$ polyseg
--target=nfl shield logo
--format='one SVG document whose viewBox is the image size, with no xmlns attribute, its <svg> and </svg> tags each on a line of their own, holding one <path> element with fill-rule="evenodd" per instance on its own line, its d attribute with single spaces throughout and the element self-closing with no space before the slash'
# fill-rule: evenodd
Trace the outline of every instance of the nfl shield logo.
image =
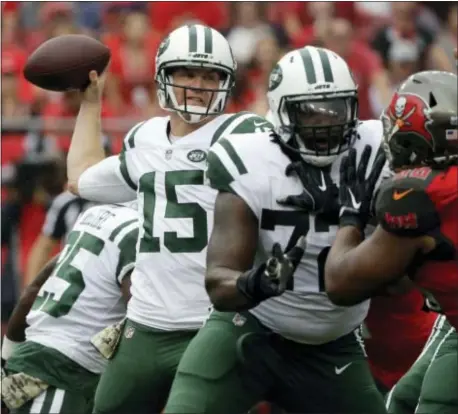
<svg viewBox="0 0 458 414">
<path fill-rule="evenodd" d="M 128 339 L 132 338 L 134 334 L 135 330 L 136 329 L 132 327 L 128 327 L 125 332 L 125 337 Z"/>
<path fill-rule="evenodd" d="M 166 160 L 170 160 L 172 157 L 172 155 L 173 151 L 171 149 L 167 149 L 165 153 L 165 158 Z"/>
</svg>

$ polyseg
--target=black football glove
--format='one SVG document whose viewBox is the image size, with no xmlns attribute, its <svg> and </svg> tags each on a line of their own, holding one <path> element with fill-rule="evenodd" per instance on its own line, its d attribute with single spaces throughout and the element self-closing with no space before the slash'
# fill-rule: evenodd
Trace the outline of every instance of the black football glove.
<svg viewBox="0 0 458 414">
<path fill-rule="evenodd" d="M 343 158 L 340 168 L 340 176 L 339 199 L 340 206 L 339 219 L 339 223 L 341 227 L 349 225 L 356 227 L 363 231 L 370 217 L 370 213 L 371 201 L 375 186 L 382 172 L 386 159 L 384 151 L 379 151 L 373 164 L 369 177 L 365 178 L 372 150 L 372 148 L 368 145 L 364 148 L 358 167 L 356 161 L 356 149 L 350 149 L 348 156 Z"/>
<path fill-rule="evenodd" d="M 304 253 L 306 243 L 305 236 L 301 236 L 295 246 L 285 253 L 282 250 L 281 246 L 276 242 L 273 246 L 271 256 L 261 265 L 242 274 L 237 280 L 237 289 L 246 296 L 254 306 L 266 299 L 283 294 L 289 284 L 291 284 L 293 275 Z"/>
<path fill-rule="evenodd" d="M 339 210 L 338 199 L 338 188 L 332 181 L 329 171 L 306 163 L 302 161 L 297 161 L 288 165 L 285 172 L 287 176 L 291 176 L 293 173 L 297 175 L 303 186 L 303 192 L 298 195 L 290 195 L 282 199 L 276 200 L 279 204 L 297 207 L 311 212 L 328 214 L 337 216 Z"/>
</svg>

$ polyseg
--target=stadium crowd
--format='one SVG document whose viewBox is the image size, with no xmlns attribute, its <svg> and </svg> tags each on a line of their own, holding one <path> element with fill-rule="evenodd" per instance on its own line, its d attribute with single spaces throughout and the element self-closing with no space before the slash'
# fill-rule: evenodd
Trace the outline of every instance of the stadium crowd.
<svg viewBox="0 0 458 414">
<path fill-rule="evenodd" d="M 435 69 L 456 73 L 454 50 L 457 46 L 458 28 L 458 7 L 456 3 L 433 2 L 256 2 L 107 2 L 2 2 L 1 66 L 2 70 L 2 136 L 1 140 L 2 214 L 2 298 L 2 324 L 7 321 L 22 289 L 52 254 L 58 251 L 72 221 L 83 208 L 73 198 L 64 200 L 65 210 L 56 211 L 53 223 L 44 220 L 55 197 L 66 187 L 65 161 L 75 120 L 80 104 L 80 92 L 53 93 L 36 88 L 23 78 L 22 69 L 29 54 L 45 40 L 62 34 L 81 33 L 96 37 L 111 49 L 112 56 L 103 99 L 103 125 L 106 152 L 119 153 L 125 133 L 137 122 L 163 113 L 158 103 L 154 81 L 156 51 L 163 37 L 172 30 L 185 24 L 201 22 L 218 30 L 228 38 L 238 65 L 236 86 L 225 112 L 251 111 L 264 117 L 268 109 L 266 97 L 269 75 L 276 62 L 289 50 L 307 45 L 321 46 L 336 52 L 346 60 L 358 85 L 361 120 L 378 118 L 390 100 L 393 92 L 409 75 L 424 69 Z M 420 352 L 422 344 L 413 350 L 410 361 L 393 360 L 401 376 Z M 393 344 L 379 345 L 388 338 L 382 336 L 371 338 L 379 344 L 372 355 L 375 360 Z M 424 337 L 429 333 L 436 316 L 424 317 Z M 408 299 L 413 307 L 421 306 L 422 297 L 414 292 Z M 393 321 L 370 312 L 368 320 L 382 320 L 388 327 Z M 387 381 L 383 387 L 390 388 L 400 376 L 389 377 L 379 374 Z"/>
</svg>

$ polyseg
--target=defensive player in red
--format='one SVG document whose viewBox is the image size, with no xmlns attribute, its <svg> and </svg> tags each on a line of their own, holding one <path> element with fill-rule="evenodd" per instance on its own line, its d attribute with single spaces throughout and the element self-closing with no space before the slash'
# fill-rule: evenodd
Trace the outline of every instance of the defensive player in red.
<svg viewBox="0 0 458 414">
<path fill-rule="evenodd" d="M 357 167 L 355 154 L 350 151 L 347 161 L 342 164 L 339 200 L 341 205 L 339 231 L 327 258 L 325 269 L 325 282 L 328 295 L 335 304 L 346 306 L 353 305 L 366 299 L 407 274 L 424 294 L 428 308 L 444 314 L 453 327 L 458 328 L 458 195 L 457 76 L 451 73 L 430 71 L 417 73 L 408 78 L 394 95 L 391 103 L 383 115 L 386 150 L 390 163 L 397 174 L 380 189 L 375 204 L 375 212 L 379 225 L 373 235 L 365 241 L 362 232 L 370 215 L 370 195 L 377 177 L 373 174 L 367 178 L 364 153 Z M 446 389 L 455 389 L 455 393 L 440 396 L 446 406 L 431 408 L 429 412 L 458 412 L 458 387 L 456 352 L 444 356 L 441 364 L 440 377 L 435 381 L 448 384 Z"/>
<path fill-rule="evenodd" d="M 403 281 L 403 285 L 390 288 L 388 293 L 372 298 L 368 315 L 364 323 L 363 336 L 371 370 L 380 391 L 385 395 L 409 369 L 420 354 L 431 332 L 437 317 L 437 313 L 425 311 L 424 306 L 425 301 L 420 291 Z"/>
</svg>

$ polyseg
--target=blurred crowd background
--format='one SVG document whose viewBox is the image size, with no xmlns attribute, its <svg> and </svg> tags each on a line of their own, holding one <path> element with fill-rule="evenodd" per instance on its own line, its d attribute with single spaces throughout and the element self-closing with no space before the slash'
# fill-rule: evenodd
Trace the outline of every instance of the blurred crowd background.
<svg viewBox="0 0 458 414">
<path fill-rule="evenodd" d="M 47 210 L 53 198 L 65 189 L 65 158 L 80 100 L 79 92 L 51 93 L 35 87 L 23 79 L 22 70 L 28 55 L 40 44 L 51 37 L 72 33 L 88 34 L 102 40 L 113 52 L 105 90 L 103 109 L 105 142 L 112 152 L 119 152 L 123 134 L 138 120 L 161 114 L 156 98 L 154 78 L 156 50 L 162 38 L 172 29 L 191 22 L 202 22 L 217 29 L 227 36 L 238 62 L 238 81 L 228 108 L 229 112 L 248 110 L 263 115 L 267 112 L 266 90 L 268 76 L 274 64 L 288 50 L 308 45 L 323 46 L 336 52 L 346 59 L 359 85 L 360 119 L 367 119 L 379 116 L 394 89 L 410 74 L 422 69 L 435 69 L 457 72 L 453 51 L 457 46 L 457 3 L 447 2 L 234 2 L 131 2 L 127 1 L 109 2 L 2 2 L 1 31 L 1 160 L 2 222 L 1 228 L 2 320 L 6 320 L 17 296 L 30 274 L 29 253 L 41 231 Z"/>
</svg>

